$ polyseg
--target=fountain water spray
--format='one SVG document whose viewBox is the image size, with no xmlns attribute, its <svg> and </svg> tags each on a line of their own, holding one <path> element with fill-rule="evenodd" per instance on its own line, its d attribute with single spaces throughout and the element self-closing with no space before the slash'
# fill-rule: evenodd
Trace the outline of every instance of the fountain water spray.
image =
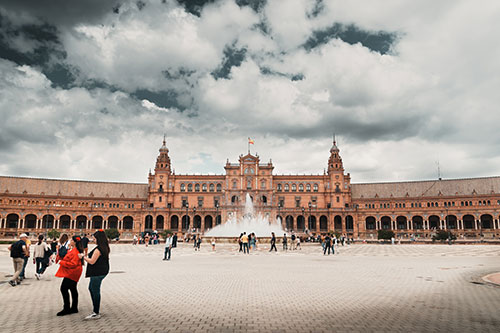
<svg viewBox="0 0 500 333">
<path fill-rule="evenodd" d="M 269 216 L 264 216 L 260 213 L 255 213 L 253 202 L 249 194 L 247 192 L 246 197 L 244 215 L 238 219 L 234 214 L 223 224 L 217 226 L 205 233 L 205 237 L 238 237 L 242 232 L 253 233 L 258 237 L 270 237 L 271 232 L 275 232 L 276 236 L 281 236 L 285 232 L 282 228 L 281 219 L 273 220 L 269 221 Z"/>
</svg>

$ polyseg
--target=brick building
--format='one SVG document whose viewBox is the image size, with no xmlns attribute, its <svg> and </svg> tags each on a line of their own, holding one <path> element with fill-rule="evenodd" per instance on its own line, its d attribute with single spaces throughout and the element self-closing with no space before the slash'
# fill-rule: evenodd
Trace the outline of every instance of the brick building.
<svg viewBox="0 0 500 333">
<path fill-rule="evenodd" d="M 404 237 L 411 235 L 429 237 L 436 229 L 448 229 L 461 236 L 476 237 L 481 234 L 488 238 L 500 236 L 500 177 L 383 183 L 351 184 L 350 174 L 345 172 L 339 149 L 334 140 L 325 172 L 319 175 L 274 175 L 272 162 L 262 163 L 257 155 L 240 155 L 238 163 L 226 162 L 224 175 L 177 175 L 173 172 L 168 149 L 164 140 L 153 173 L 149 172 L 147 184 L 64 180 L 0 176 L 0 237 L 10 237 L 21 232 L 44 232 L 52 228 L 73 232 L 82 232 L 103 228 L 118 228 L 126 239 L 141 231 L 171 229 L 183 234 L 193 228 L 204 231 L 226 221 L 229 214 L 243 214 L 245 193 L 250 193 L 257 210 L 272 218 L 281 217 L 284 229 L 312 233 L 335 231 L 355 237 L 375 238 L 378 229 L 390 229 Z"/>
</svg>

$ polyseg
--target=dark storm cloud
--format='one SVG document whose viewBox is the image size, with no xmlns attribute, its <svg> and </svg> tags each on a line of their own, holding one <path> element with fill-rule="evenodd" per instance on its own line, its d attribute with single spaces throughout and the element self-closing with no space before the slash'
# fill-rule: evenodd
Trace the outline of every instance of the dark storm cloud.
<svg viewBox="0 0 500 333">
<path fill-rule="evenodd" d="M 247 6 L 251 8 L 256 12 L 260 12 L 265 6 L 267 4 L 267 0 L 235 0 L 236 4 L 240 6 L 240 7 Z"/>
<path fill-rule="evenodd" d="M 317 17 L 324 9 L 325 8 L 323 0 L 316 0 L 316 1 L 313 8 L 310 13 L 308 13 L 309 16 L 315 18 L 313 17 Z"/>
<path fill-rule="evenodd" d="M 188 12 L 199 17 L 204 6 L 208 4 L 214 3 L 219 0 L 177 0 L 179 4 L 183 6 L 187 12 Z"/>
<path fill-rule="evenodd" d="M 234 46 L 227 46 L 224 50 L 224 57 L 220 67 L 219 67 L 211 73 L 213 77 L 217 79 L 222 78 L 226 79 L 229 78 L 229 75 L 233 66 L 236 67 L 240 66 L 245 59 L 247 51 L 244 47 L 240 49 L 234 47 Z"/>
<path fill-rule="evenodd" d="M 306 50 L 310 50 L 326 43 L 331 39 L 338 38 L 347 43 L 352 44 L 360 43 L 364 46 L 373 51 L 383 54 L 387 54 L 397 39 L 397 34 L 392 32 L 379 31 L 375 32 L 363 30 L 354 25 L 345 25 L 338 23 L 336 23 L 327 29 L 314 31 L 311 37 L 305 42 L 303 46 Z"/>
<path fill-rule="evenodd" d="M 260 67 L 260 72 L 262 75 L 277 76 L 286 77 L 290 79 L 292 81 L 299 81 L 304 79 L 305 78 L 304 74 L 300 73 L 291 74 L 289 73 L 284 73 L 277 71 L 271 69 L 271 68 L 265 66 L 261 66 L 263 67 Z"/>
<path fill-rule="evenodd" d="M 81 23 L 89 23 L 93 24 L 98 23 L 104 15 L 112 13 L 114 8 L 118 8 L 120 3 L 126 2 L 126 0 L 91 0 L 79 1 L 57 0 L 44 1 L 34 0 L 25 0 L 21 1 L 4 1 L 0 6 L 9 12 L 17 14 L 27 14 L 44 22 L 49 22 L 58 26 L 72 26 Z"/>
</svg>

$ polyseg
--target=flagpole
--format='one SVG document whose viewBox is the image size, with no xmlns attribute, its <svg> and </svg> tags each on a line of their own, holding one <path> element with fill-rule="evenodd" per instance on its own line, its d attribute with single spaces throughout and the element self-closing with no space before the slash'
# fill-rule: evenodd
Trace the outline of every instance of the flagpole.
<svg viewBox="0 0 500 333">
<path fill-rule="evenodd" d="M 248 147 L 248 154 L 250 154 L 250 140 L 248 140 L 248 145 L 247 143 Z"/>
</svg>

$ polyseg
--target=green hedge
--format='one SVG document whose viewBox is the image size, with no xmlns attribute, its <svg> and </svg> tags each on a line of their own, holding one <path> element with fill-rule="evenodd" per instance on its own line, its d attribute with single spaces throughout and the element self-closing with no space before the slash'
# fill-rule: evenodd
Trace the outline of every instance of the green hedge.
<svg viewBox="0 0 500 333">
<path fill-rule="evenodd" d="M 391 238 L 395 237 L 395 233 L 391 230 L 378 230 L 378 239 L 381 240 L 391 240 Z"/>
</svg>

